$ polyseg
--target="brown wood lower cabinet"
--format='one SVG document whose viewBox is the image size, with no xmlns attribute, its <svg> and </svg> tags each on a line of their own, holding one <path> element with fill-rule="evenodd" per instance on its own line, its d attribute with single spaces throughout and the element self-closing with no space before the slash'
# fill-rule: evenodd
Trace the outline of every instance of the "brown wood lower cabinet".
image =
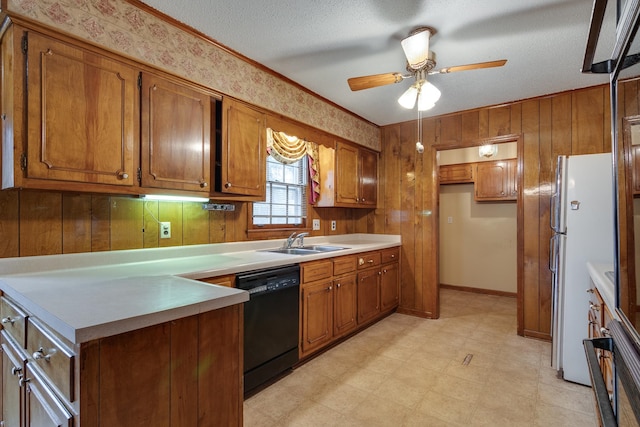
<svg viewBox="0 0 640 427">
<path fill-rule="evenodd" d="M 242 426 L 243 387 L 242 382 L 242 305 L 239 304 L 76 345 L 68 343 L 46 327 L 30 317 L 26 318 L 27 344 L 19 344 L 8 329 L 1 331 L 2 353 L 2 393 L 0 402 L 4 426 L 112 426 L 131 427 L 144 425 L 189 427 L 212 426 Z M 49 339 L 52 343 L 37 349 L 31 348 L 33 339 Z M 71 379 L 70 388 L 64 388 L 66 377 Z M 40 351 L 48 357 L 36 357 Z M 43 338 L 32 338 L 40 333 Z"/>
<path fill-rule="evenodd" d="M 332 339 L 333 333 L 333 283 L 330 279 L 325 281 L 303 284 L 301 292 L 302 298 L 301 312 L 302 314 L 302 333 L 301 354 L 307 354 L 316 350 L 328 343 Z"/>
<path fill-rule="evenodd" d="M 605 338 L 607 330 L 606 326 L 613 318 L 609 309 L 605 303 L 597 288 L 591 283 L 592 287 L 587 291 L 591 293 L 589 304 L 588 321 L 588 335 L 590 339 L 597 338 Z M 597 356 L 599 361 L 600 367 L 610 400 L 613 400 L 615 376 L 614 378 L 613 356 L 611 352 L 603 349 L 596 349 Z"/>
<path fill-rule="evenodd" d="M 334 324 L 333 331 L 334 337 L 338 337 L 347 334 L 356 328 L 357 324 L 357 280 L 355 274 L 348 274 L 333 280 L 334 286 Z"/>
<path fill-rule="evenodd" d="M 388 249 L 309 262 L 301 264 L 301 269 L 300 350 L 299 357 L 303 359 L 344 337 L 367 325 L 396 308 L 399 302 L 399 247 Z"/>
</svg>

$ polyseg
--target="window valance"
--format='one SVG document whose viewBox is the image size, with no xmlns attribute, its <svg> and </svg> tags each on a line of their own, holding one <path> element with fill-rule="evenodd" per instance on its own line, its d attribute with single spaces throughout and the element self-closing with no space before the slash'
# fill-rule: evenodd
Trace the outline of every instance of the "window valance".
<svg viewBox="0 0 640 427">
<path fill-rule="evenodd" d="M 315 204 L 320 195 L 319 156 L 318 144 L 310 141 L 306 140 L 267 128 L 267 152 L 277 160 L 282 163 L 287 164 L 294 163 L 307 155 L 309 176 L 310 180 L 310 190 L 309 199 L 310 203 Z"/>
</svg>

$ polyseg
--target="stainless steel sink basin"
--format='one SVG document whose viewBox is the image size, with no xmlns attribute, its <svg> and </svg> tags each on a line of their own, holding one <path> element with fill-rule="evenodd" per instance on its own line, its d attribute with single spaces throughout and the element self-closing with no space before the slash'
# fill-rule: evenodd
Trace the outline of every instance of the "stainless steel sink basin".
<svg viewBox="0 0 640 427">
<path fill-rule="evenodd" d="M 310 245 L 308 246 L 303 246 L 302 249 L 308 249 L 319 252 L 328 252 L 346 249 L 350 249 L 349 248 L 336 246 L 326 245 Z"/>
<path fill-rule="evenodd" d="M 268 249 L 263 251 L 267 252 L 297 255 L 308 255 L 334 251 L 345 249 L 349 248 L 327 245 L 308 245 L 308 246 L 288 248 L 282 248 Z"/>
<path fill-rule="evenodd" d="M 304 248 L 278 248 L 274 249 L 263 250 L 266 252 L 297 255 L 307 255 L 321 253 L 322 251 Z"/>
</svg>

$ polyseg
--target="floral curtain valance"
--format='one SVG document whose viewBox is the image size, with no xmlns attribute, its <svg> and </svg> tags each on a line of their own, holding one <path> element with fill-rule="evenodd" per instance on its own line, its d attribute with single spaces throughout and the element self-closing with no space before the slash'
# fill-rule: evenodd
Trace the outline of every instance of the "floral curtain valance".
<svg viewBox="0 0 640 427">
<path fill-rule="evenodd" d="M 288 164 L 296 162 L 306 155 L 308 159 L 308 166 L 311 189 L 309 197 L 310 203 L 315 204 L 319 198 L 320 190 L 319 163 L 319 152 L 317 143 L 306 140 L 267 128 L 267 152 L 281 163 Z"/>
</svg>

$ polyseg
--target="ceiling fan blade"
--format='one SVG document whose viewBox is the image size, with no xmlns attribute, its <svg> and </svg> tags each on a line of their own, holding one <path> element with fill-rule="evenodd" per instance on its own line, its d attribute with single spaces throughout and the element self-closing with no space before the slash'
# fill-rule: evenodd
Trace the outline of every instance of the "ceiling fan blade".
<svg viewBox="0 0 640 427">
<path fill-rule="evenodd" d="M 444 74 L 454 72 L 485 68 L 500 67 L 505 65 L 508 60 L 504 59 L 503 60 L 499 60 L 479 63 L 463 65 L 449 67 L 443 68 L 439 70 L 429 72 L 429 74 Z"/>
<path fill-rule="evenodd" d="M 348 80 L 349 87 L 353 91 L 357 91 L 365 89 L 377 87 L 400 82 L 404 80 L 405 76 L 397 72 L 395 73 L 388 73 L 365 76 L 350 78 Z"/>
</svg>

